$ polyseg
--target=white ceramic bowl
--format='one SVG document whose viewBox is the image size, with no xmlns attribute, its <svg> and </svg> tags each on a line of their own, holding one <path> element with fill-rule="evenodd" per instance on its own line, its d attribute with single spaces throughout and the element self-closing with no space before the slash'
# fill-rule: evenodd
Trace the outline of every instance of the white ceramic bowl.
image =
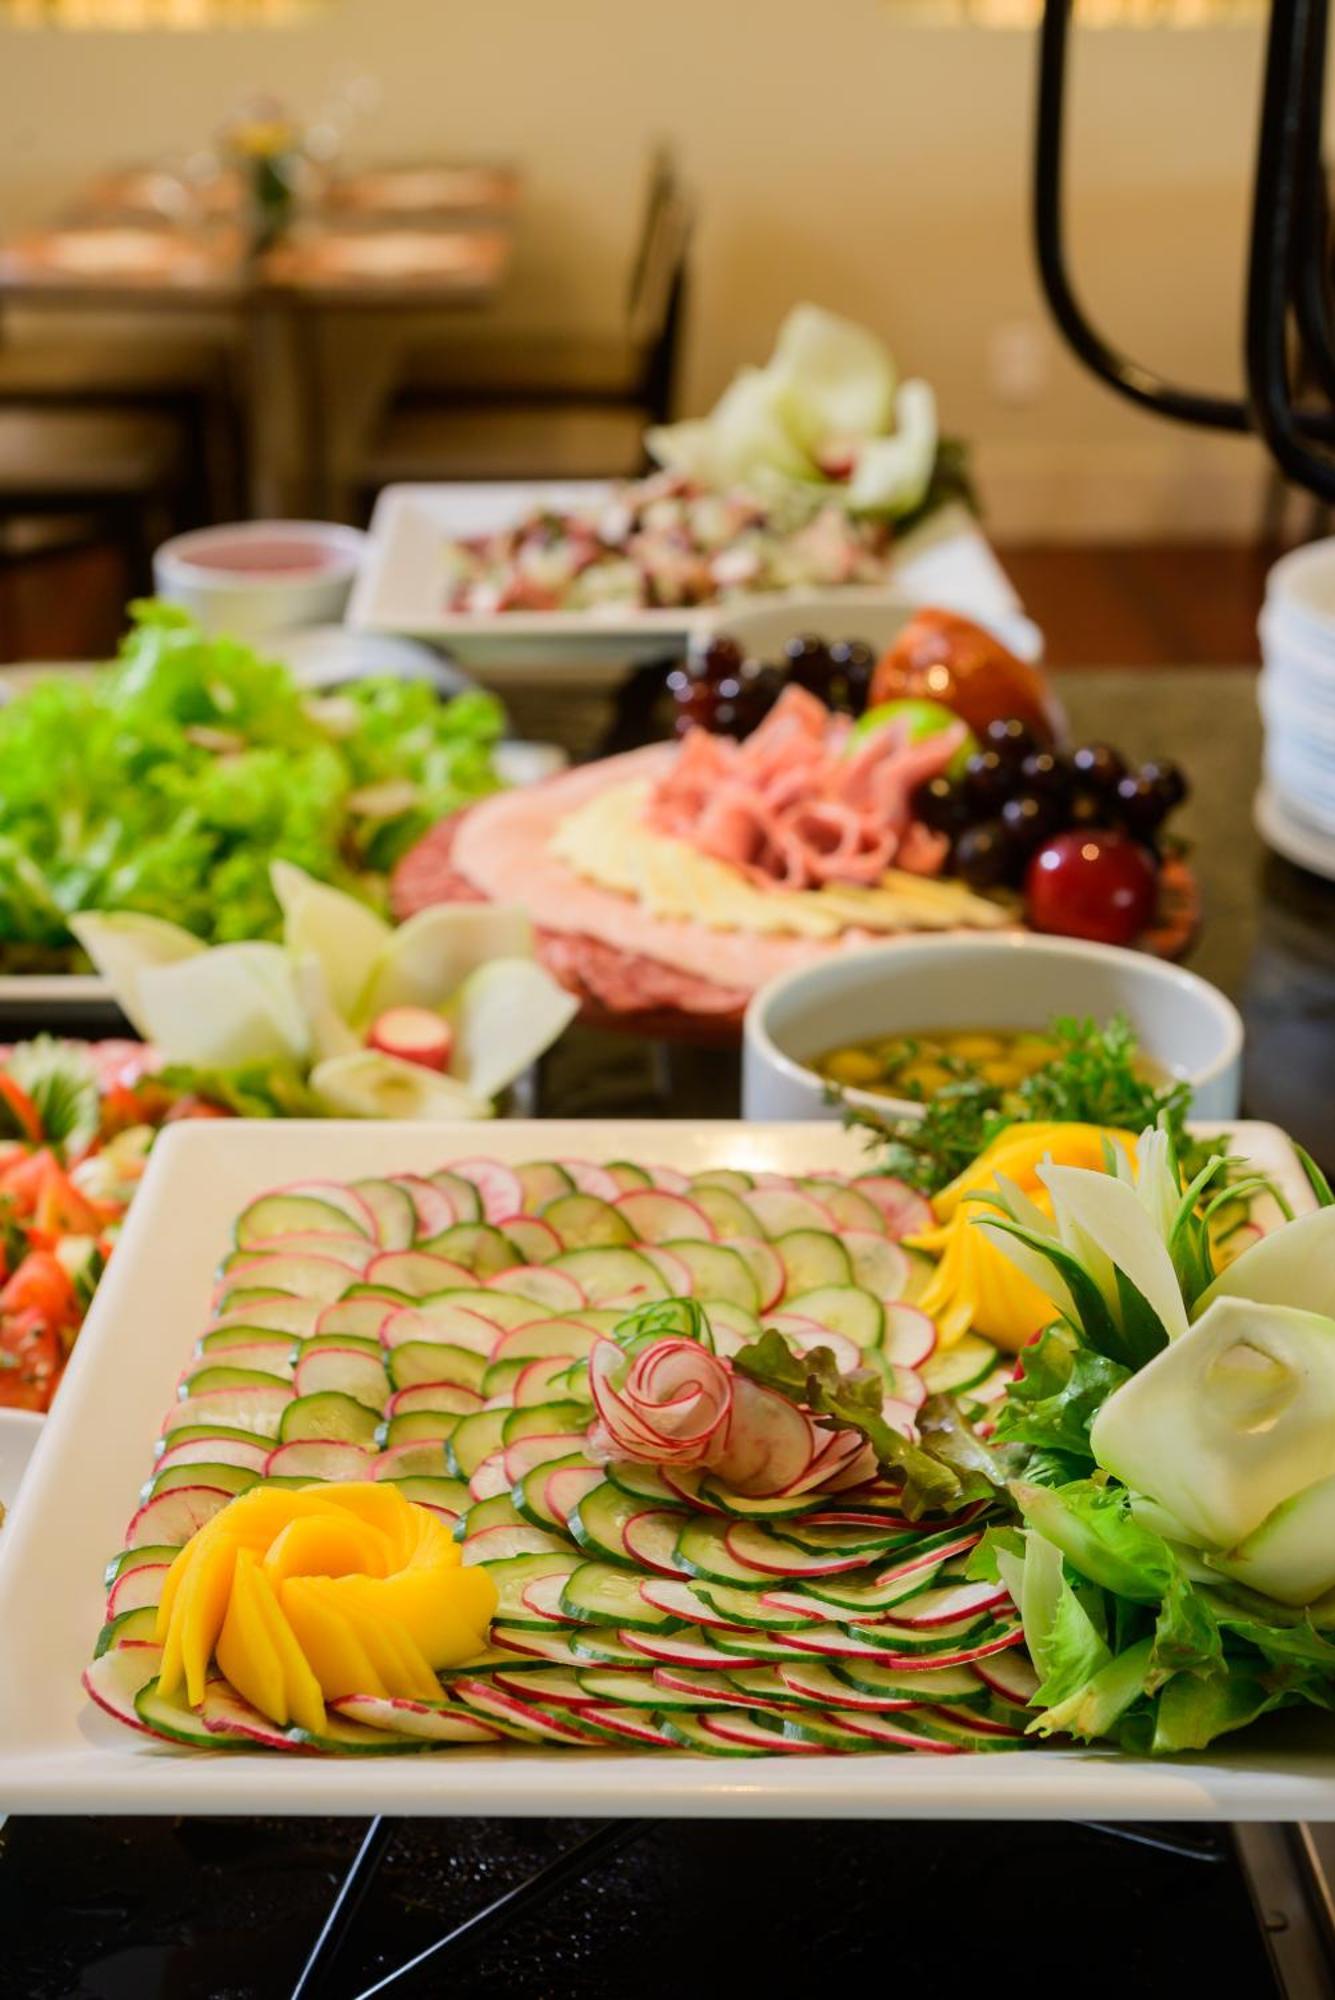
<svg viewBox="0 0 1335 2000">
<path fill-rule="evenodd" d="M 44 1416 L 23 1410 L 2 1408 L 0 1412 L 0 1505 L 8 1512 L 14 1505 L 24 1473 L 46 1421 Z"/>
<path fill-rule="evenodd" d="M 956 936 L 908 939 L 832 957 L 774 980 L 754 995 L 746 1014 L 743 1051 L 743 1111 L 748 1120 L 818 1120 L 838 1115 L 809 1060 L 836 1046 L 903 1031 L 939 1029 L 1040 1029 L 1055 1016 L 1128 1017 L 1146 1055 L 1170 1074 L 1192 1083 L 1194 1116 L 1204 1119 L 1230 1119 L 1239 1107 L 1243 1026 L 1235 1007 L 1216 989 L 1189 971 L 1139 953 L 1097 944 L 1018 932 L 984 938 Z M 850 1101 L 892 1116 L 918 1116 L 921 1105 L 850 1090 Z"/>
<path fill-rule="evenodd" d="M 359 530 L 337 523 L 273 520 L 214 526 L 172 538 L 153 557 L 156 594 L 191 611 L 207 632 L 253 641 L 301 627 L 340 623 L 367 547 L 367 537 Z"/>
</svg>

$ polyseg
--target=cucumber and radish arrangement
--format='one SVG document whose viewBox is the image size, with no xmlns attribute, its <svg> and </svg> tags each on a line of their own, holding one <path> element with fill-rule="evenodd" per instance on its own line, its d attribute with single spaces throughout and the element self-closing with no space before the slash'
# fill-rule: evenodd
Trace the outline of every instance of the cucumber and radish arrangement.
<svg viewBox="0 0 1335 2000">
<path fill-rule="evenodd" d="M 513 1742 L 583 1748 L 652 1748 L 728 1757 L 914 1750 L 943 1755 L 1021 1747 L 1036 1679 L 1007 1585 L 973 1568 L 989 1520 L 1005 1518 L 1004 1500 L 929 1448 L 934 1409 L 986 1433 L 1014 1361 L 971 1334 L 939 1350 L 934 1323 L 916 1302 L 934 1267 L 903 1241 L 933 1221 L 925 1200 L 891 1177 L 793 1176 L 718 1168 L 694 1175 L 627 1161 L 546 1160 L 515 1166 L 482 1158 L 452 1160 L 437 1172 L 290 1185 L 261 1195 L 241 1213 L 217 1275 L 212 1316 L 183 1371 L 138 1505 L 107 1573 L 106 1618 L 84 1683 L 94 1702 L 133 1729 L 178 1745 L 354 1754 Z M 358 1523 L 413 1517 L 423 1547 L 451 1538 L 453 1575 L 486 1572 L 483 1644 L 415 1679 L 381 1633 L 337 1652 L 346 1635 L 300 1623 L 306 1707 L 254 1677 L 239 1693 L 243 1657 L 290 1655 L 291 1631 L 274 1636 L 275 1607 L 292 1577 L 346 1586 L 355 1565 L 346 1510 L 333 1540 L 311 1496 L 340 1497 Z M 304 1512 L 267 1547 L 238 1526 L 235 1568 L 189 1561 L 224 1540 L 227 1523 L 285 1519 L 288 1506 Z M 171 1666 L 172 1650 L 222 1630 L 189 1698 Z"/>
</svg>

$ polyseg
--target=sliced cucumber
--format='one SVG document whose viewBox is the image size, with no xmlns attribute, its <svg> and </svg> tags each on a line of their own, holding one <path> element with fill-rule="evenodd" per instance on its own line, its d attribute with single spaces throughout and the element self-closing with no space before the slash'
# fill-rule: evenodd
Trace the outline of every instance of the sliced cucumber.
<svg viewBox="0 0 1335 2000">
<path fill-rule="evenodd" d="M 406 1249 L 412 1245 L 416 1232 L 416 1211 L 407 1193 L 393 1182 L 382 1178 L 366 1178 L 351 1183 L 352 1189 L 369 1210 L 374 1220 L 376 1239 L 384 1250 Z"/>
<path fill-rule="evenodd" d="M 730 1242 L 739 1237 L 753 1237 L 760 1233 L 759 1221 L 744 1199 L 739 1198 L 741 1191 L 720 1184 L 704 1182 L 697 1178 L 691 1185 L 689 1199 L 704 1214 L 719 1240 Z"/>
<path fill-rule="evenodd" d="M 493 1624 L 506 1624 L 521 1628 L 534 1627 L 541 1629 L 553 1622 L 545 1616 L 535 1613 L 524 1597 L 526 1587 L 545 1578 L 560 1577 L 563 1581 L 584 1565 L 581 1556 L 554 1552 L 525 1555 L 489 1564 L 486 1569 L 498 1593 L 497 1607 L 493 1615 Z"/>
<path fill-rule="evenodd" d="M 590 1489 L 571 1511 L 567 1523 L 568 1531 L 579 1545 L 595 1556 L 622 1565 L 633 1562 L 623 1536 L 628 1523 L 638 1514 L 647 1511 L 641 1502 L 622 1492 L 606 1478 L 599 1485 Z"/>
<path fill-rule="evenodd" d="M 415 1342 L 392 1348 L 388 1354 L 388 1381 L 396 1392 L 431 1385 L 449 1385 L 471 1400 L 440 1400 L 432 1406 L 466 1411 L 476 1409 L 487 1374 L 487 1365 L 482 1357 L 448 1343 Z"/>
<path fill-rule="evenodd" d="M 345 1298 L 321 1309 L 313 1333 L 321 1340 L 351 1338 L 357 1341 L 363 1340 L 378 1346 L 380 1329 L 391 1308 L 389 1301 L 363 1296 L 356 1298 Z"/>
<path fill-rule="evenodd" d="M 552 1269 L 545 1265 L 519 1265 L 498 1274 L 488 1282 L 486 1290 L 510 1293 L 543 1308 L 554 1316 L 559 1316 L 567 1311 L 577 1311 L 588 1303 L 582 1288 L 567 1272 Z"/>
<path fill-rule="evenodd" d="M 430 1239 L 423 1247 L 438 1256 L 449 1259 L 483 1277 L 501 1272 L 524 1261 L 523 1254 L 503 1232 L 489 1222 L 458 1222 Z"/>
<path fill-rule="evenodd" d="M 733 1305 L 750 1314 L 756 1313 L 762 1302 L 761 1291 L 748 1263 L 729 1246 L 697 1239 L 674 1239 L 661 1247 L 685 1265 L 691 1274 L 694 1295 L 707 1303 L 707 1308 L 717 1303 Z"/>
<path fill-rule="evenodd" d="M 539 1161 L 526 1163 L 516 1168 L 523 1198 L 523 1212 L 538 1215 L 548 1203 L 574 1191 L 574 1182 L 564 1168 L 554 1162 Z"/>
<path fill-rule="evenodd" d="M 293 1369 L 294 1339 L 293 1335 L 242 1325 L 233 1325 L 213 1329 L 201 1337 L 198 1348 L 201 1358 L 215 1364 L 261 1367 L 279 1377 L 290 1377 Z"/>
<path fill-rule="evenodd" d="M 278 1433 L 281 1443 L 312 1440 L 340 1442 L 370 1446 L 374 1444 L 378 1420 L 377 1413 L 348 1395 L 335 1391 L 327 1391 L 296 1398 L 283 1411 Z"/>
<path fill-rule="evenodd" d="M 559 1196 L 544 1207 L 540 1219 L 559 1236 L 564 1250 L 631 1245 L 635 1240 L 635 1233 L 625 1217 L 611 1204 L 589 1194 L 570 1193 Z"/>
<path fill-rule="evenodd" d="M 444 1194 L 453 1206 L 456 1222 L 476 1222 L 483 1219 L 483 1203 L 477 1188 L 461 1175 L 447 1169 L 440 1169 L 428 1177 L 431 1185 Z"/>
<path fill-rule="evenodd" d="M 854 1282 L 851 1260 L 839 1238 L 824 1230 L 798 1229 L 786 1233 L 775 1240 L 774 1247 L 783 1263 L 785 1275 L 785 1296 L 789 1299 L 830 1285 L 843 1286 Z"/>
<path fill-rule="evenodd" d="M 484 1459 L 501 1448 L 503 1440 L 503 1429 L 507 1413 L 504 1409 L 485 1409 L 462 1418 L 446 1443 L 446 1464 L 451 1474 L 465 1481 L 470 1479 Z"/>
<path fill-rule="evenodd" d="M 274 1240 L 298 1234 L 319 1233 L 346 1235 L 350 1229 L 364 1236 L 370 1236 L 369 1215 L 363 1203 L 339 1205 L 324 1196 L 280 1191 L 259 1198 L 242 1211 L 235 1226 L 235 1240 L 239 1248 L 270 1244 Z"/>
<path fill-rule="evenodd" d="M 611 1299 L 644 1303 L 661 1300 L 670 1296 L 670 1287 L 652 1263 L 632 1248 L 598 1248 L 568 1250 L 553 1262 L 553 1268 L 566 1271 L 579 1283 L 593 1306 L 597 1307 Z"/>
<path fill-rule="evenodd" d="M 341 1481 L 359 1481 L 370 1477 L 372 1453 L 368 1447 L 353 1443 L 322 1439 L 301 1439 L 279 1445 L 269 1458 L 265 1475 L 266 1483 Z"/>
<path fill-rule="evenodd" d="M 170 1564 L 179 1553 L 179 1546 L 163 1544 L 156 1545 L 146 1544 L 121 1552 L 107 1564 L 104 1574 L 104 1581 L 108 1588 L 123 1576 L 142 1568 L 154 1568 Z"/>
<path fill-rule="evenodd" d="M 806 1614 L 787 1603 L 771 1601 L 769 1593 L 751 1591 L 700 1577 L 697 1585 L 698 1593 L 715 1612 L 739 1626 L 750 1626 L 767 1631 L 804 1630 L 818 1622 L 817 1615 Z"/>
<path fill-rule="evenodd" d="M 445 1411 L 433 1410 L 417 1410 L 390 1418 L 377 1432 L 377 1442 L 384 1448 L 391 1448 L 407 1442 L 437 1441 L 443 1445 L 450 1438 L 462 1419 Z"/>
<path fill-rule="evenodd" d="M 351 1397 L 377 1413 L 381 1412 L 389 1393 L 389 1382 L 383 1363 L 376 1355 L 357 1350 L 322 1346 L 303 1354 L 295 1373 L 293 1385 L 298 1397 L 303 1398 L 326 1391 L 335 1391 Z"/>
<path fill-rule="evenodd" d="M 184 1379 L 177 1392 L 181 1400 L 196 1395 L 203 1395 L 222 1390 L 265 1388 L 271 1387 L 280 1378 L 271 1371 L 231 1365 L 209 1359 Z"/>
<path fill-rule="evenodd" d="M 959 1392 L 985 1380 L 997 1365 L 997 1351 L 993 1344 L 972 1333 L 966 1333 L 951 1346 L 939 1348 L 920 1364 L 920 1371 L 930 1393 L 939 1394 Z"/>
<path fill-rule="evenodd" d="M 409 1249 L 384 1253 L 376 1257 L 366 1270 L 367 1281 L 413 1298 L 425 1298 L 450 1288 L 469 1287 L 471 1283 L 471 1268 L 458 1259 L 422 1249 Z"/>
<path fill-rule="evenodd" d="M 745 1589 L 759 1590 L 777 1579 L 757 1570 L 734 1554 L 718 1525 L 699 1517 L 691 1517 L 678 1538 L 676 1553 L 690 1574 L 721 1583 L 737 1585 Z"/>
<path fill-rule="evenodd" d="M 801 1315 L 853 1342 L 858 1348 L 872 1348 L 880 1345 L 885 1331 L 885 1314 L 880 1301 L 870 1293 L 850 1284 L 832 1284 L 799 1293 L 785 1299 L 785 1311 Z"/>
<path fill-rule="evenodd" d="M 640 1591 L 640 1579 L 634 1571 L 597 1561 L 580 1563 L 564 1580 L 560 1601 L 565 1614 L 582 1622 L 609 1625 L 616 1629 L 670 1631 L 682 1622 L 659 1607 L 649 1604 Z"/>
<path fill-rule="evenodd" d="M 128 1609 L 109 1619 L 102 1627 L 94 1647 L 94 1659 L 125 1646 L 151 1645 L 156 1641 L 157 1611 L 156 1604 Z M 171 1550 L 173 1558 L 178 1551 Z"/>
<path fill-rule="evenodd" d="M 172 1465 L 160 1471 L 144 1490 L 144 1499 L 181 1487 L 204 1486 L 234 1494 L 240 1493 L 258 1482 L 260 1475 L 255 1470 L 217 1462 L 191 1462 Z"/>
<path fill-rule="evenodd" d="M 183 1703 L 160 1693 L 158 1681 L 154 1679 L 140 1689 L 135 1698 L 135 1711 L 142 1725 L 153 1734 L 168 1741 L 211 1751 L 243 1747 L 241 1740 L 209 1729 L 199 1714 Z"/>
</svg>

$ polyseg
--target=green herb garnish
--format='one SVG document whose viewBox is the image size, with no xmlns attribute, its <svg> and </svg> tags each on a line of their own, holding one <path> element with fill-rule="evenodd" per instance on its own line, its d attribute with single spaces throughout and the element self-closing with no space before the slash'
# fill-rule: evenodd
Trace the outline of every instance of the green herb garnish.
<svg viewBox="0 0 1335 2000">
<path fill-rule="evenodd" d="M 937 1192 L 964 1171 L 1001 1131 L 1015 1123 L 1043 1121 L 1088 1123 L 1139 1132 L 1165 1116 L 1185 1162 L 1194 1164 L 1192 1145 L 1184 1133 L 1191 1092 L 1186 1082 L 1159 1085 L 1136 1072 L 1137 1041 L 1126 1017 L 1118 1016 L 1103 1026 L 1091 1019 L 1058 1018 L 1045 1031 L 1059 1046 L 1059 1053 L 1013 1088 L 1006 1089 L 972 1077 L 948 1083 L 929 1100 L 920 1119 L 893 1120 L 844 1104 L 845 1122 L 866 1128 L 872 1142 L 884 1147 L 878 1166 L 927 1194 Z"/>
</svg>

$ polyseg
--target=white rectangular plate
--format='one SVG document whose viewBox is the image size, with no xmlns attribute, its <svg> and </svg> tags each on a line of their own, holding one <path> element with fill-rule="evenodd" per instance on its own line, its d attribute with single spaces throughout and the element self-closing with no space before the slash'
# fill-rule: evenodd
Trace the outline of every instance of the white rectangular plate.
<svg viewBox="0 0 1335 2000">
<path fill-rule="evenodd" d="M 482 1150 L 511 1161 L 537 1157 L 638 1158 L 696 1171 L 709 1163 L 794 1171 L 859 1170 L 867 1159 L 861 1140 L 834 1125 L 515 1122 L 490 1128 L 343 1123 L 237 1123 L 177 1125 L 156 1148 L 120 1247 L 104 1280 L 10 1524 L 0 1534 L 0 1811 L 55 1813 L 200 1813 L 729 1816 L 1319 1820 L 1335 1818 L 1335 1734 L 1287 1727 L 1208 1757 L 1153 1763 L 1107 1753 L 1038 1750 L 1007 1755 L 768 1758 L 737 1762 L 654 1752 L 503 1748 L 338 1760 L 243 1752 L 179 1752 L 135 1736 L 93 1708 L 79 1686 L 102 1616 L 104 1562 L 117 1551 L 179 1373 L 206 1318 L 211 1278 L 239 1209 L 265 1186 L 301 1177 L 347 1177 L 432 1168 Z M 1296 1204 L 1311 1205 L 1294 1154 L 1274 1126 L 1234 1125 L 1236 1146 L 1284 1183 Z"/>
<path fill-rule="evenodd" d="M 543 680 L 559 669 L 563 686 L 613 684 L 631 666 L 678 657 L 693 632 L 726 623 L 728 614 L 745 606 L 782 604 L 784 597 L 768 594 L 695 609 L 605 610 L 455 614 L 445 609 L 444 543 L 504 528 L 541 503 L 557 510 L 587 505 L 613 492 L 608 481 L 544 483 L 489 482 L 388 486 L 378 497 L 370 529 L 370 548 L 354 589 L 346 621 L 356 628 L 438 641 L 474 676 L 496 687 Z M 905 619 L 914 606 L 931 602 L 982 619 L 1028 657 L 1037 638 L 996 558 L 971 516 L 951 505 L 904 540 L 892 577 L 885 584 L 792 594 L 792 628 L 813 627 L 812 608 L 835 602 L 850 631 L 859 610 L 884 615 L 898 609 Z"/>
</svg>

